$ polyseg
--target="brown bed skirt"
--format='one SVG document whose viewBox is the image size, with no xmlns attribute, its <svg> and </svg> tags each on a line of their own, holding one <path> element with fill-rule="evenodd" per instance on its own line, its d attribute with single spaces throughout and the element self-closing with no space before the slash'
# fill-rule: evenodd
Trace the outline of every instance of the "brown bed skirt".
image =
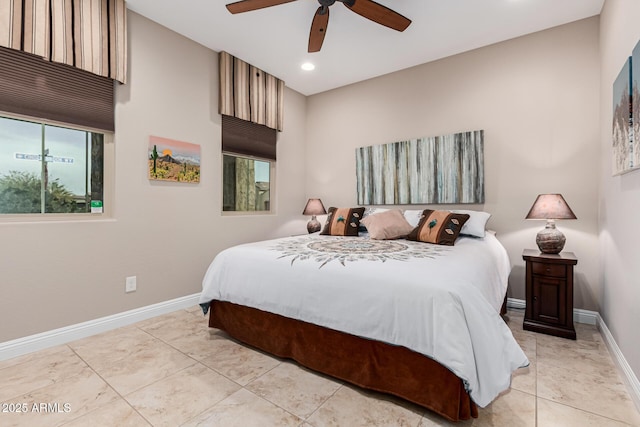
<svg viewBox="0 0 640 427">
<path fill-rule="evenodd" d="M 477 407 L 465 390 L 462 380 L 446 368 L 432 359 L 403 347 L 363 338 L 252 308 L 227 302 L 211 301 L 209 326 L 226 331 L 229 335 L 247 344 L 279 357 L 292 359 L 306 367 L 364 388 L 394 395 L 415 403 L 433 411 L 452 421 L 465 420 L 478 417 Z"/>
</svg>

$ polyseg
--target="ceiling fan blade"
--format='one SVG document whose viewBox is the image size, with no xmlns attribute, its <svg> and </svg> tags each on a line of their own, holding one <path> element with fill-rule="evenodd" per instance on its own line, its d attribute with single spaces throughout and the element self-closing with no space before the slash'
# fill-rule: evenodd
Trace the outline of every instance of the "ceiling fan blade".
<svg viewBox="0 0 640 427">
<path fill-rule="evenodd" d="M 251 11 L 259 9 L 278 5 L 294 1 L 296 0 L 242 0 L 233 3 L 227 4 L 226 8 L 233 14 Z"/>
<path fill-rule="evenodd" d="M 343 4 L 356 13 L 379 24 L 402 32 L 411 24 L 411 20 L 396 12 L 382 5 L 371 0 L 342 0 Z"/>
<path fill-rule="evenodd" d="M 329 8 L 325 6 L 320 6 L 317 10 L 312 22 L 309 39 L 308 50 L 309 53 L 320 51 L 324 40 L 328 24 L 329 16 Z"/>
</svg>

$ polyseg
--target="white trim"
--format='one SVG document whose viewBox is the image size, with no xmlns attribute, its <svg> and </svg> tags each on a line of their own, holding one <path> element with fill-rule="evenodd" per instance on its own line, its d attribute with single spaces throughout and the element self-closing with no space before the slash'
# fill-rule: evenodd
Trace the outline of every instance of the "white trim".
<svg viewBox="0 0 640 427">
<path fill-rule="evenodd" d="M 638 379 L 628 363 L 604 321 L 597 312 L 597 326 L 610 353 L 614 362 L 617 366 L 627 386 L 628 391 L 638 410 L 640 411 L 640 383 Z"/>
<path fill-rule="evenodd" d="M 128 325 L 157 316 L 197 305 L 200 294 L 198 293 L 151 305 L 104 317 L 81 323 L 60 328 L 13 340 L 0 343 L 0 361 L 69 342 Z"/>
<path fill-rule="evenodd" d="M 594 311 L 579 309 L 574 309 L 574 321 L 578 323 L 596 325 L 610 353 L 612 358 L 625 382 L 630 396 L 640 412 L 640 382 L 623 355 L 614 338 L 599 313 Z M 507 307 L 514 309 L 525 309 L 526 305 L 525 300 L 507 298 Z"/>
<path fill-rule="evenodd" d="M 573 316 L 575 322 L 585 324 L 593 325 L 597 325 L 597 320 L 600 316 L 598 312 L 593 311 L 589 310 L 578 309 L 574 309 Z"/>
<path fill-rule="evenodd" d="M 574 322 L 585 324 L 596 325 L 599 313 L 594 311 L 579 309 L 574 309 L 573 316 Z M 526 301 L 524 300 L 512 298 L 507 298 L 507 306 L 508 308 L 524 310 L 526 307 Z"/>
<path fill-rule="evenodd" d="M 524 310 L 526 308 L 526 304 L 525 300 L 516 299 L 512 298 L 507 298 L 507 308 L 520 309 Z"/>
</svg>

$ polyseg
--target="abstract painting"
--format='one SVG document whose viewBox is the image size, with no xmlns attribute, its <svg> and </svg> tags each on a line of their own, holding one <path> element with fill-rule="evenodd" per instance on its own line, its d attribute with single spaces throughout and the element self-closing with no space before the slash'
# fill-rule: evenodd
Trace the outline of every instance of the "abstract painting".
<svg viewBox="0 0 640 427">
<path fill-rule="evenodd" d="M 149 136 L 148 163 L 149 179 L 158 180 L 191 183 L 198 183 L 200 179 L 200 146 L 198 145 L 155 136 Z"/>
<path fill-rule="evenodd" d="M 636 169 L 640 168 L 640 42 L 638 42 L 633 50 L 631 62 L 632 68 L 631 86 L 632 88 L 631 99 L 632 121 L 632 127 L 633 131 L 631 145 L 631 160 L 630 169 Z M 636 67 L 632 65 L 636 63 Z"/>
<path fill-rule="evenodd" d="M 615 81 L 613 87 L 613 121 L 612 126 L 613 158 L 613 166 L 612 164 L 613 175 L 618 175 L 626 172 L 634 168 L 633 141 L 632 88 L 632 57 L 629 57 Z"/>
<path fill-rule="evenodd" d="M 484 203 L 484 166 L 483 147 L 484 131 L 481 130 L 440 136 L 415 139 L 374 146 L 356 148 L 356 171 L 358 204 L 365 205 Z"/>
</svg>

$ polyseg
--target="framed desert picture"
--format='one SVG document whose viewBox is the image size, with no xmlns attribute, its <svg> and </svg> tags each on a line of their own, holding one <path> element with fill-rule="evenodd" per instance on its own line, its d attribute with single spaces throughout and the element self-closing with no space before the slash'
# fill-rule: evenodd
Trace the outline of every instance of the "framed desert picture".
<svg viewBox="0 0 640 427">
<path fill-rule="evenodd" d="M 190 183 L 199 183 L 200 179 L 200 145 L 154 136 L 150 136 L 149 140 L 148 159 L 149 180 L 157 180 Z"/>
</svg>

